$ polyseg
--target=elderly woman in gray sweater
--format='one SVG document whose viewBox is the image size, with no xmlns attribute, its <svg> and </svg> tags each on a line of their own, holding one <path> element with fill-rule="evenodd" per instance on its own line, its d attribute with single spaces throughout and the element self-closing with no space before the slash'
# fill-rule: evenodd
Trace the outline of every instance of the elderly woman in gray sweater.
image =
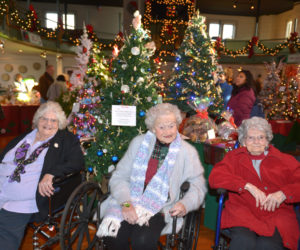
<svg viewBox="0 0 300 250">
<path fill-rule="evenodd" d="M 183 140 L 178 132 L 178 127 L 182 119 L 179 109 L 174 105 L 166 103 L 154 106 L 147 112 L 145 122 L 148 129 L 148 133 L 135 137 L 131 142 L 127 151 L 119 163 L 109 182 L 111 194 L 106 201 L 102 202 L 101 216 L 104 217 L 97 233 L 99 237 L 107 236 L 106 241 L 109 250 L 123 250 L 130 249 L 128 239 L 130 239 L 132 249 L 152 250 L 157 249 L 157 242 L 161 234 L 170 233 L 172 228 L 172 216 L 182 217 L 190 211 L 198 209 L 204 198 L 206 190 L 205 180 L 203 176 L 204 171 L 195 148 Z M 190 188 L 183 198 L 179 200 L 180 186 L 185 181 L 190 182 Z M 182 218 L 179 218 L 178 229 L 182 226 Z"/>
</svg>

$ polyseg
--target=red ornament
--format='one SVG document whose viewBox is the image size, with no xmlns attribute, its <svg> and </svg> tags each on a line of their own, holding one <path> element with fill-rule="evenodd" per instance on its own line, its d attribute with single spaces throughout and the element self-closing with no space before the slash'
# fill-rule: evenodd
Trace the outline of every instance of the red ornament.
<svg viewBox="0 0 300 250">
<path fill-rule="evenodd" d="M 81 74 L 76 74 L 76 77 L 80 78 L 81 76 Z"/>
<path fill-rule="evenodd" d="M 155 58 L 154 61 L 155 63 L 159 63 L 160 61 L 159 57 Z"/>
<path fill-rule="evenodd" d="M 87 52 L 87 48 L 83 47 L 83 53 L 86 53 Z"/>
</svg>

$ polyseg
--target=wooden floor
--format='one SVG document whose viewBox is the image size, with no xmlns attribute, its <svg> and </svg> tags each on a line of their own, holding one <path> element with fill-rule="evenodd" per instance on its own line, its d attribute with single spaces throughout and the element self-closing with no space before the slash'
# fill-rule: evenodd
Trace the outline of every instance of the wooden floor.
<svg viewBox="0 0 300 250">
<path fill-rule="evenodd" d="M 214 231 L 211 230 L 201 225 L 200 230 L 199 238 L 197 248 L 197 250 L 209 250 L 213 249 L 210 247 L 213 245 L 214 237 Z M 33 249 L 32 244 L 32 238 L 33 230 L 30 228 L 28 228 L 26 232 L 24 240 L 21 246 L 20 250 L 29 250 Z M 57 244 L 52 247 L 47 249 L 48 250 L 52 249 L 53 250 L 59 250 L 60 248 L 58 244 Z"/>
</svg>

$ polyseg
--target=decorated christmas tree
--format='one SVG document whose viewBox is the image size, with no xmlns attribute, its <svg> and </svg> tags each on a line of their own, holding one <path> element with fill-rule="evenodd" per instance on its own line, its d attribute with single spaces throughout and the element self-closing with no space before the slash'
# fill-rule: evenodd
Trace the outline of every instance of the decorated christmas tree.
<svg viewBox="0 0 300 250">
<path fill-rule="evenodd" d="M 100 99 L 99 82 L 95 79 L 100 79 L 102 71 L 106 70 L 106 69 L 102 62 L 101 65 L 96 59 L 96 53 L 91 52 L 93 44 L 88 37 L 87 32 L 84 26 L 84 32 L 80 39 L 81 45 L 77 47 L 77 55 L 78 67 L 71 76 L 71 80 L 72 88 L 78 90 L 78 94 L 76 100 L 75 106 L 73 110 L 74 112 L 74 117 L 72 126 L 74 134 L 77 134 L 79 138 L 86 137 L 91 137 L 96 133 L 97 119 L 99 115 L 100 111 Z"/>
<path fill-rule="evenodd" d="M 87 150 L 86 159 L 86 165 L 89 172 L 94 174 L 95 179 L 99 181 L 103 175 L 113 168 L 123 155 L 128 147 L 130 141 L 137 135 L 146 132 L 144 120 L 146 111 L 156 103 L 156 93 L 151 73 L 150 62 L 150 58 L 156 49 L 147 32 L 143 28 L 141 22 L 141 17 L 138 12 L 135 12 L 133 21 L 131 34 L 125 39 L 124 44 L 120 51 L 115 47 L 113 54 L 115 58 L 112 63 L 112 72 L 113 84 L 104 89 L 101 98 L 101 113 L 99 119 L 98 131 L 95 140 Z"/>
<path fill-rule="evenodd" d="M 277 65 L 275 61 L 271 61 L 273 62 L 267 63 L 265 61 L 265 67 L 267 71 L 267 76 L 264 82 L 263 87 L 258 97 L 261 103 L 263 104 L 265 113 L 270 115 L 270 113 L 273 108 L 280 100 L 278 95 L 279 87 L 281 82 L 280 75 L 279 75 L 284 65 L 281 60 L 278 65 Z"/>
<path fill-rule="evenodd" d="M 273 98 L 277 100 L 270 109 L 270 110 L 267 114 L 269 119 L 282 119 L 294 121 L 300 118 L 300 104 L 298 99 L 300 90 L 299 91 L 300 79 L 300 65 L 288 65 L 285 70 L 284 76 L 278 88 L 278 91 L 275 93 Z"/>
<path fill-rule="evenodd" d="M 223 107 L 223 102 L 221 97 L 215 86 L 212 73 L 216 70 L 215 54 L 209 38 L 206 33 L 205 17 L 199 15 L 198 10 L 189 22 L 188 26 L 186 30 L 184 39 L 178 51 L 175 59 L 176 61 L 173 69 L 174 73 L 169 82 L 170 83 L 169 90 L 167 94 L 167 100 L 178 105 L 183 111 L 189 111 L 190 109 L 187 103 L 190 100 L 194 100 L 195 98 L 204 96 L 209 97 L 212 103 L 208 110 L 209 114 L 216 116 L 220 113 Z"/>
</svg>

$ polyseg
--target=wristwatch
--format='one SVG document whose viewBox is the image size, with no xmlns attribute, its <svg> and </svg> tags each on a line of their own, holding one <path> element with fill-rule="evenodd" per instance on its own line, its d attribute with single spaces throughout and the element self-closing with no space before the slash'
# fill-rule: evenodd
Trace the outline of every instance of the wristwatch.
<svg viewBox="0 0 300 250">
<path fill-rule="evenodd" d="M 124 202 L 120 205 L 123 207 L 127 207 L 128 208 L 132 205 L 130 203 L 126 201 L 127 202 Z"/>
</svg>

